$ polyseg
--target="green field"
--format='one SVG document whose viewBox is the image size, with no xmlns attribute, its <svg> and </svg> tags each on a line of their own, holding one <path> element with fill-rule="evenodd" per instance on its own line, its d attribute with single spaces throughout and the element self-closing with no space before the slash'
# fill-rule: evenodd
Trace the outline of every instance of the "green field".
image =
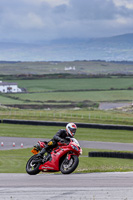
<svg viewBox="0 0 133 200">
<path fill-rule="evenodd" d="M 11 104 L 21 104 L 25 103 L 25 102 L 21 100 L 17 100 L 12 98 L 10 98 L 6 95 L 0 94 L 0 103 L 3 104 L 8 104 L 6 105 Z"/>
<path fill-rule="evenodd" d="M 95 103 L 106 102 L 110 102 L 110 101 L 114 102 L 118 101 L 119 102 L 121 101 L 132 102 L 133 98 L 133 89 L 132 91 L 133 85 L 132 78 L 125 78 L 113 77 L 111 78 L 96 78 L 74 79 L 44 79 L 38 80 L 40 79 L 30 80 L 13 80 L 13 82 L 17 82 L 19 87 L 26 88 L 28 92 L 29 93 L 6 94 L 1 94 L 0 97 L 0 103 L 3 104 L 46 104 L 59 105 L 63 103 L 65 104 L 69 104 L 73 102 L 76 106 L 79 102 L 87 101 L 87 103 L 86 107 L 89 107 L 90 105 L 89 101 Z"/>
<path fill-rule="evenodd" d="M 9 105 L 13 104 L 32 105 L 31 108 L 34 109 L 34 104 L 39 106 L 37 110 L 5 109 L 5 111 L 0 109 L 1 118 L 21 119 L 55 121 L 70 121 L 92 123 L 131 124 L 129 125 L 133 125 L 133 116 L 132 111 L 127 112 L 113 111 L 100 111 L 96 109 L 100 102 L 127 102 L 132 103 L 133 99 L 133 85 L 132 78 L 125 78 L 114 77 L 110 78 L 96 78 L 74 79 L 49 79 L 21 80 L 17 80 L 20 87 L 24 87 L 29 91 L 28 93 L 6 94 L 0 94 L 0 103 L 3 104 Z M 80 110 L 74 110 L 75 107 L 84 108 Z M 95 91 L 84 91 L 86 90 L 97 90 Z M 51 108 L 52 104 L 55 108 Z M 66 105 L 68 108 L 64 109 Z"/>
<path fill-rule="evenodd" d="M 56 91 L 63 90 L 61 91 L 82 90 L 108 90 L 112 88 L 117 89 L 128 89 L 129 87 L 133 87 L 133 81 L 132 77 L 125 78 L 119 77 L 113 77 L 111 78 L 77 78 L 61 79 L 63 78 L 55 79 L 49 79 L 45 78 L 41 79 L 37 79 L 31 80 L 33 79 L 21 80 L 6 80 L 9 82 L 17 82 L 19 87 L 21 87 L 26 88 L 28 92 L 39 92 L 52 91 Z"/>
<path fill-rule="evenodd" d="M 104 102 L 115 101 L 129 101 L 131 102 L 133 98 L 133 91 L 123 90 L 119 90 L 117 91 L 94 91 L 76 92 L 61 92 L 43 93 L 39 93 L 19 94 L 14 94 L 9 96 L 11 96 L 20 98 L 20 100 L 25 101 L 29 100 L 29 101 L 33 102 L 37 102 L 41 101 L 42 103 L 46 101 L 75 101 L 73 102 L 78 101 L 76 102 L 83 101 L 88 101 L 101 102 L 106 101 Z"/>
<path fill-rule="evenodd" d="M 133 171 L 133 160 L 131 159 L 127 159 L 107 158 L 95 158 L 87 157 L 89 151 L 100 151 L 96 149 L 91 149 L 83 148 L 83 157 L 79 157 L 79 163 L 78 168 L 73 172 L 76 173 L 83 173 L 100 172 L 104 172 L 123 171 Z M 0 164 L 0 173 L 26 173 L 25 167 L 28 160 L 33 154 L 29 151 L 31 151 L 31 148 L 27 148 L 29 149 L 12 150 L 0 151 L 0 159 L 1 157 Z"/>
</svg>

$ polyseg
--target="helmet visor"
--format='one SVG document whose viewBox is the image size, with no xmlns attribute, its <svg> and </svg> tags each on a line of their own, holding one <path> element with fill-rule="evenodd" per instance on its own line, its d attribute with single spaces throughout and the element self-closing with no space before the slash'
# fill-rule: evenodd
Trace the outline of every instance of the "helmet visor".
<svg viewBox="0 0 133 200">
<path fill-rule="evenodd" d="M 76 131 L 76 129 L 74 128 L 70 128 L 70 130 L 73 134 L 73 137 L 75 135 Z"/>
</svg>

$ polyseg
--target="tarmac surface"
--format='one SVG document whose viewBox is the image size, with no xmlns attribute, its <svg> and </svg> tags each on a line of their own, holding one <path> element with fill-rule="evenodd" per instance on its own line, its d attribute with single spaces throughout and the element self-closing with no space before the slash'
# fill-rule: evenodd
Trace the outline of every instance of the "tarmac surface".
<svg viewBox="0 0 133 200">
<path fill-rule="evenodd" d="M 102 102 L 104 103 L 100 103 L 99 108 L 99 109 L 104 110 L 106 110 L 118 108 L 126 106 L 130 106 L 132 104 L 130 103 L 126 103 L 122 102 L 124 103 L 120 102 L 114 102 L 116 103 L 110 102 Z"/>
<path fill-rule="evenodd" d="M 23 144 L 23 148 L 26 148 L 33 147 L 39 140 L 44 141 L 44 140 L 48 141 L 48 139 L 40 138 L 28 138 L 10 137 L 0 137 L 0 144 L 3 143 L 3 146 L 0 145 L 0 150 L 21 149 L 21 144 Z M 133 151 L 133 143 L 119 143 L 107 142 L 89 141 L 79 141 L 81 147 L 87 148 L 102 149 L 114 150 L 121 151 Z M 15 143 L 15 145 L 13 148 L 13 143 Z"/>
<path fill-rule="evenodd" d="M 116 172 L 114 173 L 102 173 L 72 174 L 68 175 L 56 174 L 41 174 L 33 176 L 26 174 L 0 174 L 0 199 L 3 200 L 27 200 L 31 199 L 33 200 L 37 199 L 52 200 L 52 199 L 57 200 L 97 200 L 113 200 L 117 199 L 122 200 L 132 200 L 133 188 L 133 172 Z"/>
</svg>

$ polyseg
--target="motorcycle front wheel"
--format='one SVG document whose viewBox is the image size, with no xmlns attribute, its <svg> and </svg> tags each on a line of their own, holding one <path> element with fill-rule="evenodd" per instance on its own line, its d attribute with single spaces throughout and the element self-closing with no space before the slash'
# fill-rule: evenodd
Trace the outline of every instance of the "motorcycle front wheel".
<svg viewBox="0 0 133 200">
<path fill-rule="evenodd" d="M 79 162 L 79 160 L 78 156 L 74 155 L 72 155 L 69 161 L 67 158 L 67 157 L 64 159 L 60 166 L 60 170 L 62 173 L 63 174 L 69 174 L 73 172 L 77 167 Z"/>
<path fill-rule="evenodd" d="M 34 162 L 36 158 L 36 155 L 34 155 L 27 161 L 26 168 L 26 172 L 30 175 L 35 175 L 39 173 L 41 171 L 39 169 L 40 163 Z"/>
</svg>

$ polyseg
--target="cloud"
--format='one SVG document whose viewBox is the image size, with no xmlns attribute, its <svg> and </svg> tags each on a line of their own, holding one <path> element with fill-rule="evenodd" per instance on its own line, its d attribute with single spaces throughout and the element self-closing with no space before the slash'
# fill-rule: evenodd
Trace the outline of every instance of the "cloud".
<svg viewBox="0 0 133 200">
<path fill-rule="evenodd" d="M 77 38 L 92 37 L 100 37 L 107 36 L 129 32 L 133 32 L 133 4 L 131 0 L 94 0 L 92 1 L 86 0 L 26 0 L 0 0 L 0 38 L 4 40 L 17 40 L 26 41 L 47 40 L 62 38 L 69 38 L 73 37 Z"/>
<path fill-rule="evenodd" d="M 71 13 L 74 13 L 75 17 L 78 17 L 78 19 L 96 20 L 97 19 L 109 19 L 114 17 L 115 9 L 114 2 L 113 4 L 112 0 L 95 0 L 91 1 L 85 0 L 79 1 L 81 0 L 72 0 L 71 3 Z"/>
<path fill-rule="evenodd" d="M 133 9 L 133 4 L 132 0 L 113 0 L 114 4 L 117 6 L 122 6 L 128 9 Z"/>
</svg>

